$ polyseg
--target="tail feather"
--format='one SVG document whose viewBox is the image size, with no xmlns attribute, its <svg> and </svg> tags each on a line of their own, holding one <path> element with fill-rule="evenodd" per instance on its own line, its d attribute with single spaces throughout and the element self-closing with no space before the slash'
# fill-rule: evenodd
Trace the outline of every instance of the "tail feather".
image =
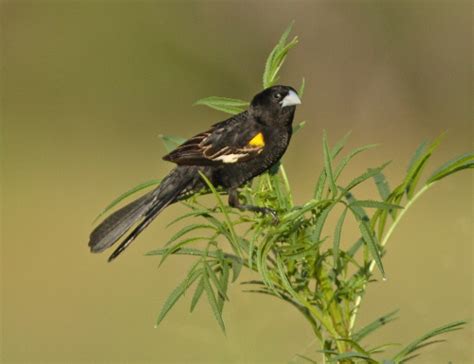
<svg viewBox="0 0 474 364">
<path fill-rule="evenodd" d="M 109 262 L 113 260 L 125 250 L 133 241 L 154 219 L 163 209 L 178 199 L 183 190 L 185 190 L 195 174 L 191 168 L 178 167 L 169 174 L 156 189 L 123 207 L 112 214 L 103 221 L 90 235 L 89 247 L 93 253 L 101 252 L 113 245 L 129 230 L 136 224 L 138 224 L 133 230 L 121 243 L 112 254 L 109 258 Z"/>
<path fill-rule="evenodd" d="M 111 246 L 125 234 L 143 215 L 149 209 L 153 200 L 152 191 L 118 210 L 109 216 L 98 226 L 92 231 L 88 245 L 93 253 L 98 253 L 103 251 Z"/>
<path fill-rule="evenodd" d="M 134 229 L 120 244 L 110 256 L 107 261 L 110 262 L 123 252 L 135 239 L 155 218 L 158 214 L 174 200 L 176 196 L 171 199 L 165 200 L 153 205 L 151 209 L 145 214 L 143 219 Z"/>
</svg>

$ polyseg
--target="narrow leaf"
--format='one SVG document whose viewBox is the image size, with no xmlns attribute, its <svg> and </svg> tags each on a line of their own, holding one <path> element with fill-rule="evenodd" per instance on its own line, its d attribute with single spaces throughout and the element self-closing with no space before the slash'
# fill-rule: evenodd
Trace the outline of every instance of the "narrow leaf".
<svg viewBox="0 0 474 364">
<path fill-rule="evenodd" d="M 373 363 L 378 363 L 377 361 L 371 358 L 367 355 L 357 352 L 347 352 L 335 356 L 330 358 L 328 362 L 343 362 L 348 359 L 363 359 L 372 364 Z"/>
<path fill-rule="evenodd" d="M 186 277 L 171 293 L 168 297 L 163 306 L 158 317 L 156 322 L 155 327 L 157 327 L 171 309 L 176 303 L 186 290 L 202 273 L 202 269 L 194 270 L 194 266 Z"/>
<path fill-rule="evenodd" d="M 228 299 L 227 295 L 226 294 L 226 290 L 224 286 L 217 277 L 216 273 L 214 271 L 209 265 L 206 261 L 204 261 L 204 265 L 207 273 L 207 275 L 210 279 L 210 282 L 212 282 L 218 293 L 220 295 L 226 299 Z"/>
<path fill-rule="evenodd" d="M 440 167 L 431 175 L 427 181 L 427 183 L 432 183 L 441 179 L 449 175 L 462 170 L 470 168 L 474 168 L 474 152 L 469 152 L 471 153 L 466 153 L 462 155 L 447 162 Z"/>
<path fill-rule="evenodd" d="M 294 134 L 296 133 L 304 127 L 306 123 L 306 121 L 303 121 L 301 122 L 295 126 L 293 128 L 292 133 Z"/>
<path fill-rule="evenodd" d="M 303 76 L 302 81 L 302 82 L 298 91 L 298 96 L 302 99 L 305 89 L 305 79 Z"/>
<path fill-rule="evenodd" d="M 463 328 L 466 323 L 465 321 L 457 321 L 452 323 L 439 327 L 425 334 L 408 345 L 395 355 L 392 360 L 396 363 L 400 363 L 408 359 L 406 358 L 415 351 L 421 348 L 431 339 L 435 337 L 440 335 L 458 330 Z"/>
<path fill-rule="evenodd" d="M 423 170 L 432 154 L 439 144 L 443 135 L 442 134 L 437 138 L 427 147 L 419 147 L 415 153 L 415 155 L 412 159 L 408 172 L 403 184 L 406 190 L 407 195 L 408 199 L 412 198 L 416 188 L 418 182 L 421 176 Z"/>
<path fill-rule="evenodd" d="M 328 179 L 330 188 L 333 195 L 333 197 L 335 197 L 337 193 L 337 189 L 334 178 L 332 168 L 332 162 L 331 153 L 330 155 L 327 139 L 327 134 L 325 130 L 323 132 L 323 147 L 324 157 L 325 169 L 326 175 Z"/>
<path fill-rule="evenodd" d="M 214 226 L 207 224 L 192 224 L 184 227 L 171 237 L 165 245 L 168 245 L 185 235 L 195 230 L 201 229 L 205 229 L 216 230 Z"/>
<path fill-rule="evenodd" d="M 173 151 L 175 149 L 186 141 L 186 139 L 180 137 L 172 136 L 159 135 L 159 136 L 163 143 L 166 151 L 169 152 Z"/>
<path fill-rule="evenodd" d="M 226 331 L 224 322 L 220 311 L 217 302 L 214 292 L 209 281 L 209 277 L 206 275 L 204 275 L 205 279 L 203 281 L 204 290 L 205 290 L 211 310 L 214 315 L 214 316 L 223 332 L 225 334 Z"/>
<path fill-rule="evenodd" d="M 387 162 L 382 165 L 374 169 L 370 169 L 366 172 L 352 180 L 345 188 L 348 191 L 352 189 L 361 183 L 374 176 L 384 169 L 390 162 Z"/>
<path fill-rule="evenodd" d="M 382 262 L 381 257 L 379 250 L 379 245 L 377 239 L 371 230 L 370 225 L 365 221 L 359 221 L 359 229 L 367 245 L 372 257 L 374 260 L 383 277 L 385 277 L 385 273 Z"/>
<path fill-rule="evenodd" d="M 193 312 L 204 290 L 204 281 L 202 276 L 197 285 L 191 302 L 190 312 Z"/>
<path fill-rule="evenodd" d="M 297 42 L 296 36 L 290 43 L 286 44 L 289 35 L 292 29 L 293 24 L 292 22 L 282 35 L 279 41 L 270 53 L 265 64 L 265 67 L 263 75 L 263 87 L 267 88 L 273 85 L 277 81 L 278 77 L 278 73 L 281 67 L 290 48 L 292 48 Z"/>
<path fill-rule="evenodd" d="M 242 269 L 243 265 L 240 261 L 234 260 L 232 263 L 231 267 L 233 272 L 232 281 L 232 283 L 235 282 L 238 278 Z"/>
<path fill-rule="evenodd" d="M 377 171 L 373 176 L 374 181 L 376 185 L 380 195 L 383 200 L 387 200 L 390 194 L 390 189 L 387 181 L 385 176 L 381 171 Z"/>
<path fill-rule="evenodd" d="M 428 143 L 429 142 L 425 140 L 418 146 L 410 160 L 407 168 L 407 172 L 411 170 L 413 167 L 413 166 L 418 160 L 424 152 Z"/>
<path fill-rule="evenodd" d="M 346 207 L 337 222 L 334 235 L 333 246 L 333 258 L 334 260 L 333 265 L 335 270 L 337 270 L 339 255 L 339 250 L 341 237 L 342 229 L 345 218 L 347 212 L 347 208 Z"/>
<path fill-rule="evenodd" d="M 368 145 L 362 146 L 353 150 L 346 156 L 342 159 L 336 168 L 334 172 L 334 179 L 337 180 L 344 169 L 353 158 L 364 151 L 371 149 L 378 146 L 378 144 L 370 144 L 372 145 Z"/>
<path fill-rule="evenodd" d="M 381 201 L 367 200 L 357 200 L 353 202 L 352 201 L 351 206 L 358 206 L 366 208 L 373 208 L 387 210 L 397 209 L 401 209 L 404 207 L 402 206 L 393 204 Z"/>
<path fill-rule="evenodd" d="M 380 317 L 362 328 L 352 335 L 352 339 L 357 342 L 361 341 L 362 339 L 379 328 L 396 319 L 396 314 L 398 313 L 398 309 Z"/>
<path fill-rule="evenodd" d="M 211 96 L 212 97 L 207 97 L 199 100 L 194 103 L 194 105 L 202 105 L 207 106 L 213 109 L 234 115 L 242 112 L 248 107 L 249 103 L 246 101 L 235 99 L 223 97 Z"/>
</svg>

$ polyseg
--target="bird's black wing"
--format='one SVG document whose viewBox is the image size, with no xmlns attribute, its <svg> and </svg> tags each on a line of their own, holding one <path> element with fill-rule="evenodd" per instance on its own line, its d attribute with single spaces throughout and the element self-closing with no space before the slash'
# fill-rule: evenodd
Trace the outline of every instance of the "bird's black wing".
<svg viewBox="0 0 474 364">
<path fill-rule="evenodd" d="M 257 124 L 250 121 L 246 111 L 232 118 L 214 125 L 208 130 L 189 139 L 167 155 L 163 157 L 164 160 L 173 162 L 179 165 L 216 165 L 231 164 L 248 160 L 253 158 L 260 154 L 263 150 L 265 143 L 262 131 L 258 128 Z"/>
</svg>

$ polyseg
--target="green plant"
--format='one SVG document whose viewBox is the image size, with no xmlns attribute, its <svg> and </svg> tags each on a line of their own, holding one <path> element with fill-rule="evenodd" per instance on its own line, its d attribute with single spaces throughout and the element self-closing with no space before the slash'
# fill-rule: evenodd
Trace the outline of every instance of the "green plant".
<svg viewBox="0 0 474 364">
<path fill-rule="evenodd" d="M 423 143 L 416 151 L 409 165 L 406 176 L 394 189 L 390 189 L 383 172 L 388 163 L 368 169 L 345 185 L 339 183 L 341 174 L 355 156 L 376 146 L 368 145 L 357 148 L 341 157 L 348 135 L 330 147 L 325 131 L 323 137 L 323 151 L 324 167 L 316 183 L 312 199 L 300 206 L 294 205 L 290 185 L 282 164 L 240 189 L 249 204 L 271 207 L 277 211 L 280 219 L 278 224 L 272 224 L 269 217 L 237 211 L 224 204 L 220 191 L 202 176 L 215 198 L 215 206 L 206 206 L 197 195 L 183 202 L 190 211 L 169 224 L 185 221 L 189 222 L 170 238 L 165 247 L 149 252 L 148 256 L 161 256 L 161 265 L 170 255 L 188 255 L 196 258 L 184 280 L 172 291 L 162 308 L 157 320 L 157 326 L 184 293 L 194 287 L 191 303 L 191 312 L 204 295 L 220 327 L 225 333 L 225 326 L 222 314 L 229 284 L 237 280 L 243 267 L 258 274 L 258 279 L 242 282 L 249 292 L 273 296 L 290 304 L 305 317 L 321 347 L 322 361 L 347 363 L 366 362 L 403 363 L 418 355 L 420 349 L 440 341 L 434 337 L 462 328 L 465 322 L 459 321 L 435 329 L 409 344 L 391 358 L 380 360 L 387 345 L 367 348 L 363 343 L 364 338 L 395 318 L 396 312 L 392 312 L 361 328 L 355 326 L 359 307 L 368 284 L 375 280 L 374 267 L 384 276 L 383 258 L 385 246 L 404 215 L 417 199 L 436 183 L 451 174 L 474 166 L 474 153 L 467 153 L 444 164 L 421 183 L 421 176 L 432 154 L 439 145 L 440 137 L 431 143 Z M 287 43 L 291 25 L 285 32 L 267 59 L 263 79 L 263 88 L 275 84 L 288 51 L 298 43 L 297 36 Z M 219 97 L 210 97 L 195 102 L 231 114 L 241 112 L 249 103 L 245 101 Z M 380 200 L 357 199 L 353 192 L 359 184 L 373 182 L 380 195 Z M 352 245 L 342 244 L 349 238 L 343 236 L 344 226 L 350 217 L 357 222 L 360 234 Z M 107 207 L 106 212 L 132 193 L 157 184 L 157 179 L 142 184 L 123 194 Z M 326 237 L 328 214 L 340 214 L 331 236 Z M 166 148 L 170 150 L 181 143 L 182 138 L 162 137 Z M 305 125 L 303 121 L 294 127 L 296 132 Z M 303 94 L 304 78 L 299 94 Z M 311 362 L 317 361 L 306 357 L 301 357 Z"/>
</svg>

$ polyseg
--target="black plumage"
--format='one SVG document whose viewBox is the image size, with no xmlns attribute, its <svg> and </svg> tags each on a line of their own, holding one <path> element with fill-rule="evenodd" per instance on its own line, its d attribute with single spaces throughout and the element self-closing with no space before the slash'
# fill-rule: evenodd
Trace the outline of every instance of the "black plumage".
<svg viewBox="0 0 474 364">
<path fill-rule="evenodd" d="M 109 261 L 117 257 L 153 220 L 161 211 L 169 205 L 204 189 L 206 185 L 199 172 L 205 175 L 213 185 L 222 187 L 229 192 L 229 205 L 240 209 L 272 214 L 276 218 L 275 212 L 268 208 L 240 204 L 237 192 L 237 188 L 253 178 L 266 171 L 278 162 L 288 147 L 292 132 L 292 124 L 296 106 L 300 101 L 295 90 L 287 86 L 274 86 L 264 90 L 255 96 L 247 110 L 226 120 L 213 125 L 210 129 L 191 138 L 162 159 L 178 164 L 163 180 L 157 188 L 113 213 L 94 229 L 90 236 L 89 246 L 92 252 L 101 252 L 120 240 L 135 224 L 135 227 L 110 256 Z"/>
</svg>

